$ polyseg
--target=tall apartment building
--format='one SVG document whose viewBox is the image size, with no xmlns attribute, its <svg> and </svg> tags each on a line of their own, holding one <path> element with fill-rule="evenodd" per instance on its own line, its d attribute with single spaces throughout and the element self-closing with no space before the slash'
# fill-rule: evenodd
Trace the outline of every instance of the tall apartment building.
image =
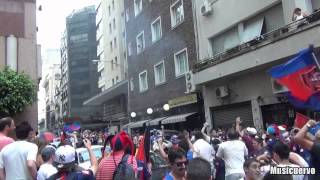
<svg viewBox="0 0 320 180">
<path fill-rule="evenodd" d="M 56 100 L 55 95 L 60 86 L 60 82 L 61 74 L 60 64 L 52 64 L 46 72 L 47 73 L 44 79 L 43 86 L 45 89 L 46 94 L 45 98 L 46 104 L 46 115 L 45 128 L 50 131 L 52 132 L 57 129 L 56 123 L 57 125 L 56 119 Z"/>
<path fill-rule="evenodd" d="M 128 122 L 127 115 L 127 98 L 128 94 L 127 71 L 125 29 L 124 2 L 116 0 L 101 0 L 96 7 L 97 16 L 96 20 L 97 28 L 97 54 L 98 58 L 95 62 L 97 63 L 99 75 L 98 87 L 100 88 L 101 92 L 88 100 L 83 105 L 90 106 L 99 106 L 102 112 L 101 127 L 108 127 L 110 131 L 117 131 L 119 126 Z"/>
<path fill-rule="evenodd" d="M 296 110 L 313 116 L 312 112 L 297 109 L 291 106 L 282 94 L 286 89 L 278 84 L 268 75 L 267 71 L 273 66 L 287 61 L 300 50 L 309 46 L 309 44 L 313 44 L 318 57 L 318 52 L 320 45 L 319 37 L 320 33 L 320 28 L 319 13 L 313 14 L 313 11 L 320 8 L 320 4 L 318 0 L 265 0 L 257 1 L 253 0 L 239 1 L 233 0 L 227 1 L 205 0 L 201 1 L 193 0 L 194 6 L 193 12 L 196 20 L 195 27 L 197 40 L 198 62 L 193 69 L 194 73 L 194 82 L 202 92 L 204 99 L 205 112 L 207 122 L 211 124 L 216 128 L 222 126 L 230 126 L 234 123 L 237 116 L 241 117 L 245 125 L 249 125 L 262 128 L 269 124 L 275 123 L 280 124 L 293 125 Z M 292 22 L 293 9 L 297 7 L 301 8 L 306 14 L 312 15 L 299 21 Z"/>
<path fill-rule="evenodd" d="M 60 66 L 61 61 L 60 50 L 58 49 L 47 49 L 43 54 L 43 63 L 42 70 L 44 78 L 43 78 L 41 82 L 41 86 L 44 88 L 44 92 L 45 96 L 43 98 L 45 99 L 45 103 L 43 106 L 39 105 L 39 111 L 43 111 L 45 119 L 38 122 L 40 127 L 39 130 L 40 131 L 50 130 L 51 131 L 55 130 L 55 109 L 56 111 L 55 105 L 56 101 L 55 96 L 55 92 L 60 86 L 61 71 Z"/>
<path fill-rule="evenodd" d="M 97 46 L 98 66 L 99 78 L 98 85 L 102 92 L 103 91 L 126 79 L 127 73 L 126 53 L 125 32 L 125 27 L 124 6 L 123 1 L 109 0 L 102 0 L 97 7 L 97 16 L 96 20 L 97 28 Z"/>
<path fill-rule="evenodd" d="M 99 92 L 97 85 L 98 77 L 96 65 L 91 61 L 97 59 L 96 52 L 97 54 L 96 43 L 96 14 L 94 6 L 89 6 L 71 13 L 66 19 L 66 31 L 62 40 L 61 51 L 62 61 L 61 65 L 62 77 L 61 81 L 62 87 L 62 93 L 63 113 L 65 117 L 74 120 L 80 120 L 84 123 L 89 123 L 98 114 L 98 110 L 94 107 L 84 107 L 83 102 L 90 97 Z"/>
<path fill-rule="evenodd" d="M 193 128 L 200 127 L 202 123 L 202 103 L 200 94 L 196 93 L 190 94 L 186 94 L 186 86 L 185 75 L 192 67 L 196 62 L 196 54 L 193 18 L 191 1 L 187 0 L 174 0 L 160 1 L 138 0 L 125 0 L 126 33 L 129 88 L 129 111 L 132 116 L 131 123 L 127 126 L 132 129 L 139 129 L 145 124 L 149 124 L 155 126 L 163 125 L 167 128 L 181 129 L 182 128 Z M 170 107 L 169 111 L 165 111 L 163 106 L 168 103 Z"/>
<path fill-rule="evenodd" d="M 24 0 L 20 1 L 14 0 L 0 0 L 0 71 L 6 66 L 9 66 L 16 71 L 25 73 L 38 85 L 39 81 L 41 78 L 41 56 L 40 47 L 37 43 L 36 12 L 37 9 L 35 0 Z M 26 108 L 24 112 L 15 116 L 16 123 L 26 120 L 37 130 L 38 113 L 37 102 Z"/>
</svg>

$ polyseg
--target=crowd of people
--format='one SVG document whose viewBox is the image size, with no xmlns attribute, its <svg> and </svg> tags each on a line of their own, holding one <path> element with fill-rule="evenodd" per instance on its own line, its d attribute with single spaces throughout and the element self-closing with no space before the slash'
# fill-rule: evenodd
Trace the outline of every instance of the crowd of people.
<svg viewBox="0 0 320 180">
<path fill-rule="evenodd" d="M 144 133 L 131 135 L 123 131 L 114 135 L 103 135 L 103 133 L 94 133 L 86 130 L 78 133 L 63 133 L 59 145 L 39 139 L 28 122 L 22 122 L 16 126 L 14 121 L 11 117 L 0 118 L 0 180 L 36 179 L 41 180 L 53 180 L 57 179 L 70 180 L 95 179 L 100 180 L 132 180 L 136 179 L 143 180 L 153 179 L 176 180 L 239 180 L 243 179 L 248 180 L 270 179 L 275 180 L 279 179 L 306 180 L 320 179 L 320 131 L 316 128 L 318 124 L 315 120 L 310 120 L 301 128 L 288 128 L 283 125 L 270 125 L 265 131 L 250 127 L 241 128 L 242 123 L 239 117 L 235 120 L 234 125 L 227 130 L 211 129 L 206 122 L 201 129 L 190 132 L 184 131 L 166 139 L 164 128 L 157 130 L 150 130 L 147 126 Z M 89 169 L 83 169 L 78 165 L 76 149 L 80 144 L 87 149 L 91 165 Z M 102 157 L 98 160 L 90 145 L 94 143 L 103 144 Z M 164 166 L 158 166 L 151 154 L 160 158 L 165 162 Z M 276 168 L 289 168 L 301 170 L 298 172 L 294 171 L 280 172 L 273 169 Z M 155 172 L 155 166 L 161 167 L 165 170 L 160 174 Z M 15 132 L 14 139 L 8 136 Z"/>
</svg>

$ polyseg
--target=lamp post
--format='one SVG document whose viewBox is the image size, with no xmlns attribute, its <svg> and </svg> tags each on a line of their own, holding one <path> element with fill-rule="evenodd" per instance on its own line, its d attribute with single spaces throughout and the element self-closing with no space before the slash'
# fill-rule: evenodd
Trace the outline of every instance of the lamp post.
<svg viewBox="0 0 320 180">
<path fill-rule="evenodd" d="M 169 111 L 170 109 L 170 108 L 169 104 L 164 104 L 163 107 L 164 111 Z"/>
<path fill-rule="evenodd" d="M 152 108 L 148 108 L 147 110 L 147 114 L 150 115 L 153 113 L 153 109 Z"/>
<path fill-rule="evenodd" d="M 132 117 L 130 118 L 135 118 L 136 117 L 136 113 L 135 112 L 131 112 L 130 116 Z"/>
</svg>

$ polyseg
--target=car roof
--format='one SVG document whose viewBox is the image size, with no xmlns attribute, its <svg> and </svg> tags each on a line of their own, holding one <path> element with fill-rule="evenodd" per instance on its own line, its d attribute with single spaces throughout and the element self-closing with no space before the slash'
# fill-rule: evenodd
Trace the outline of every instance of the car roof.
<svg viewBox="0 0 320 180">
<path fill-rule="evenodd" d="M 84 147 L 80 147 L 82 148 L 77 148 L 76 151 L 77 153 L 85 151 L 86 151 L 88 150 Z M 101 148 L 104 146 L 98 145 L 92 145 L 91 149 L 96 149 Z"/>
</svg>

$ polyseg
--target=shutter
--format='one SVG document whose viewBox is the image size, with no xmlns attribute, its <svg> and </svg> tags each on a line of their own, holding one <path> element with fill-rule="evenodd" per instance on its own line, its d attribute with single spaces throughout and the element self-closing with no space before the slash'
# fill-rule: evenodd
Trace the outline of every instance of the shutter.
<svg viewBox="0 0 320 180">
<path fill-rule="evenodd" d="M 253 119 L 252 114 L 251 103 L 243 103 L 239 104 L 235 104 L 230 106 L 226 106 L 212 110 L 213 122 L 214 128 L 223 127 L 232 127 L 232 126 L 235 122 L 236 117 L 240 117 L 242 122 L 242 126 L 244 127 L 253 126 Z"/>
</svg>

